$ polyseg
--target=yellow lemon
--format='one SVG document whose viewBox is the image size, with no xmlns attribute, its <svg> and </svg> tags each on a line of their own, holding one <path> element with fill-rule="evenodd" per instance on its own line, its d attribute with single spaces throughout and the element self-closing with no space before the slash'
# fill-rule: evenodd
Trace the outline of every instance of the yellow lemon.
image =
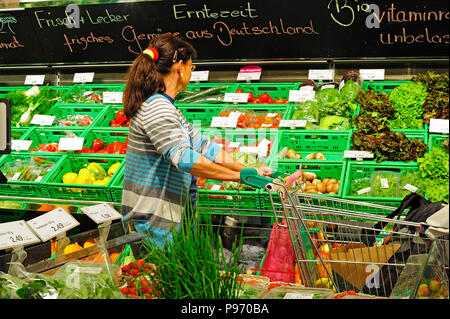
<svg viewBox="0 0 450 319">
<path fill-rule="evenodd" d="M 108 175 L 111 176 L 115 173 L 120 166 L 121 164 L 122 163 L 118 162 L 116 163 L 111 166 L 110 167 L 108 170 Z"/>
<path fill-rule="evenodd" d="M 63 177 L 63 183 L 68 184 L 73 184 L 76 182 L 78 175 L 76 173 L 72 173 L 66 173 Z"/>
</svg>

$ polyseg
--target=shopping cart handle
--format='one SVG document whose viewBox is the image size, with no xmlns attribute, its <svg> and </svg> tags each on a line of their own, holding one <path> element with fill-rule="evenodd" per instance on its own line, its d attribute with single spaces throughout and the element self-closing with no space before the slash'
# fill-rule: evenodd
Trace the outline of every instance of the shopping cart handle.
<svg viewBox="0 0 450 319">
<path fill-rule="evenodd" d="M 240 171 L 240 177 L 242 182 L 257 189 L 264 188 L 265 186 L 273 181 L 273 178 L 269 178 L 258 175 L 258 173 L 257 169 L 251 168 L 245 168 Z M 271 175 L 273 176 L 275 173 Z"/>
</svg>

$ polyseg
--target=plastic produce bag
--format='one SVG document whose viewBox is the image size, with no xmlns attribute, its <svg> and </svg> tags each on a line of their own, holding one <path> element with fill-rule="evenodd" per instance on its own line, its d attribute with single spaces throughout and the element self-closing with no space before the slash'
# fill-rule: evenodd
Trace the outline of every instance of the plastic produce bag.
<svg viewBox="0 0 450 319">
<path fill-rule="evenodd" d="M 340 98 L 342 101 L 349 102 L 354 102 L 357 98 L 361 90 L 361 87 L 355 82 L 351 80 L 347 80 L 341 89 L 340 92 Z"/>
<path fill-rule="evenodd" d="M 326 89 L 322 89 L 316 93 L 315 98 L 321 105 L 324 105 L 329 103 L 336 102 L 340 100 L 340 94 L 338 89 L 334 88 L 324 88 Z"/>
<path fill-rule="evenodd" d="M 16 292 L 20 288 L 27 283 L 26 282 L 26 281 L 17 277 L 1 272 L 0 273 L 0 299 L 20 299 Z"/>
<path fill-rule="evenodd" d="M 287 228 L 283 228 L 274 223 L 269 241 L 265 259 L 263 263 L 261 275 L 269 277 L 271 281 L 279 281 L 289 283 L 295 283 L 295 256 L 288 229 Z M 281 225 L 286 225 L 286 221 L 284 219 Z"/>
<path fill-rule="evenodd" d="M 310 100 L 304 102 L 297 105 L 296 110 L 292 116 L 292 120 L 306 120 L 312 122 L 319 122 L 320 118 L 320 105 L 319 103 L 315 101 Z"/>
<path fill-rule="evenodd" d="M 61 293 L 59 297 L 61 299 L 123 299 L 125 298 L 120 291 L 114 275 L 118 267 L 120 266 L 111 264 L 101 264 L 78 261 L 65 264 L 52 277 L 66 283 L 66 287 Z"/>
</svg>

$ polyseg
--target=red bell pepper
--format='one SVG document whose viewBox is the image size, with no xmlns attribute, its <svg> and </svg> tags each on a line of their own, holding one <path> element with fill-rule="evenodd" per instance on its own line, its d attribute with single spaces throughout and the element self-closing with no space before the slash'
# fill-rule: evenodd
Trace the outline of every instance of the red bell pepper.
<svg viewBox="0 0 450 319">
<path fill-rule="evenodd" d="M 97 152 L 103 149 L 104 147 L 104 141 L 101 140 L 97 138 L 95 138 L 92 143 L 91 148 L 93 152 Z"/>
<path fill-rule="evenodd" d="M 119 110 L 116 114 L 116 118 L 115 116 L 116 121 L 122 125 L 126 123 L 127 122 L 127 118 L 126 117 L 123 109 L 121 110 Z"/>
<path fill-rule="evenodd" d="M 94 152 L 90 149 L 85 147 L 82 147 L 82 149 L 75 152 L 80 153 L 92 153 Z"/>
</svg>

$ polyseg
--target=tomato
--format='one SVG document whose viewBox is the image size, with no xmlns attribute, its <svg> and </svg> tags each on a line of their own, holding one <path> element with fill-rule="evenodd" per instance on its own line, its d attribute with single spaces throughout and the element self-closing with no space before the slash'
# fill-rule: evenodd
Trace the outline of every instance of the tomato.
<svg viewBox="0 0 450 319">
<path fill-rule="evenodd" d="M 244 93 L 242 89 L 238 89 L 234 92 L 237 93 Z"/>
<path fill-rule="evenodd" d="M 248 97 L 248 101 L 249 103 L 253 101 L 254 97 L 252 93 L 253 92 L 248 91 L 250 92 L 245 92 L 249 94 Z"/>
<path fill-rule="evenodd" d="M 80 125 L 83 126 L 88 126 L 92 123 L 93 119 L 91 116 L 85 115 L 87 116 L 84 116 L 80 122 Z"/>
<path fill-rule="evenodd" d="M 267 101 L 268 104 L 274 104 L 275 102 L 270 96 Z"/>
<path fill-rule="evenodd" d="M 289 103 L 289 99 L 287 99 L 284 101 L 284 105 L 285 104 Z"/>
<path fill-rule="evenodd" d="M 259 98 L 255 98 L 253 101 L 253 103 L 258 104 L 262 103 L 261 102 L 261 99 Z"/>
<path fill-rule="evenodd" d="M 284 103 L 284 99 L 280 98 L 278 98 L 275 100 L 275 104 L 283 104 Z"/>
<path fill-rule="evenodd" d="M 123 109 L 121 110 L 120 110 L 116 113 L 116 117 L 115 118 L 117 122 L 121 124 L 125 124 L 127 122 L 127 118 L 126 117 Z"/>
<path fill-rule="evenodd" d="M 260 98 L 261 102 L 263 102 L 263 103 L 268 101 L 270 97 L 271 96 L 267 93 L 262 93 L 259 98 Z"/>
</svg>

